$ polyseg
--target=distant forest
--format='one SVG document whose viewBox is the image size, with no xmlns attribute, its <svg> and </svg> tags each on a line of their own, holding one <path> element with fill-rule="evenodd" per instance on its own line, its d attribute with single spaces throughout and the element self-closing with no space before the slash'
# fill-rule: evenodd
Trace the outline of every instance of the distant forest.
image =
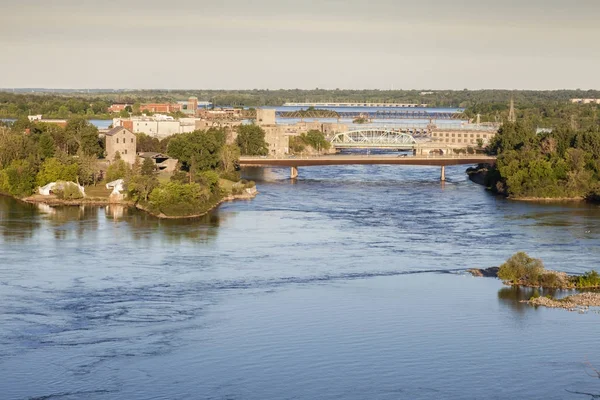
<svg viewBox="0 0 600 400">
<path fill-rule="evenodd" d="M 416 90 L 326 90 L 322 89 L 306 90 L 295 89 L 267 90 L 179 90 L 173 91 L 159 90 L 119 91 L 43 91 L 39 89 L 33 92 L 21 89 L 14 92 L 8 91 L 0 92 L 0 118 L 17 118 L 32 114 L 42 114 L 47 118 L 68 118 L 74 116 L 84 116 L 88 118 L 111 118 L 106 109 L 114 102 L 166 102 L 186 100 L 189 96 L 196 96 L 199 100 L 210 101 L 217 107 L 223 106 L 244 107 L 279 106 L 287 102 L 383 102 L 427 104 L 431 107 L 455 107 L 464 108 L 467 115 L 473 119 L 480 113 L 482 122 L 501 122 L 507 119 L 510 99 L 514 99 L 517 117 L 539 127 L 551 127 L 568 122 L 580 128 L 585 128 L 598 125 L 600 114 L 600 105 L 572 105 L 569 100 L 573 98 L 600 98 L 600 91 L 594 90 L 519 91 L 501 90 L 446 90 L 420 92 Z"/>
</svg>

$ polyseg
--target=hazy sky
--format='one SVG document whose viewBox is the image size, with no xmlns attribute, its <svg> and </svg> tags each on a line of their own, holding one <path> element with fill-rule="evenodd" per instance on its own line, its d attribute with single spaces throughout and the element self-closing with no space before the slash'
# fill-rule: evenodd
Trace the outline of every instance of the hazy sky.
<svg viewBox="0 0 600 400">
<path fill-rule="evenodd" d="M 0 87 L 97 88 L 340 88 L 421 89 L 504 88 L 511 89 L 600 88 L 600 0 L 285 0 L 158 1 L 148 0 L 0 0 Z"/>
</svg>

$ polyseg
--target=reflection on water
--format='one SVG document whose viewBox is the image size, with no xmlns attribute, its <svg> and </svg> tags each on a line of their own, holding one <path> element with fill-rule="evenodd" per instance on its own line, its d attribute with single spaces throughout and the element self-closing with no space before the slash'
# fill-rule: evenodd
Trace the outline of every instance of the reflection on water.
<svg viewBox="0 0 600 400">
<path fill-rule="evenodd" d="M 498 298 L 501 303 L 509 307 L 519 313 L 524 313 L 528 311 L 538 309 L 523 302 L 529 300 L 533 297 L 550 296 L 557 298 L 562 298 L 577 293 L 577 291 L 571 290 L 562 290 L 550 288 L 535 288 L 515 286 L 511 286 L 509 287 L 504 287 L 498 291 Z"/>
</svg>

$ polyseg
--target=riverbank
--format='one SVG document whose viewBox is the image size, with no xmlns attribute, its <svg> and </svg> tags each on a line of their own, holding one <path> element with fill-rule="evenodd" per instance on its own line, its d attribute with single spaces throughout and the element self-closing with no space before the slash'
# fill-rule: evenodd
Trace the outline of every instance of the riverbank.
<svg viewBox="0 0 600 400">
<path fill-rule="evenodd" d="M 230 202 L 240 200 L 250 200 L 256 197 L 259 191 L 254 187 L 238 194 L 229 194 L 221 198 L 213 204 L 199 212 L 195 214 L 176 216 L 165 215 L 164 213 L 154 211 L 148 206 L 128 200 L 123 200 L 115 201 L 108 198 L 94 197 L 89 197 L 78 199 L 60 199 L 53 195 L 46 196 L 37 194 L 23 198 L 8 195 L 0 193 L 2 195 L 13 198 L 20 201 L 31 204 L 45 204 L 51 206 L 100 206 L 119 205 L 129 207 L 134 207 L 151 215 L 157 218 L 164 219 L 189 219 L 198 218 L 204 216 L 225 202 Z"/>
</svg>

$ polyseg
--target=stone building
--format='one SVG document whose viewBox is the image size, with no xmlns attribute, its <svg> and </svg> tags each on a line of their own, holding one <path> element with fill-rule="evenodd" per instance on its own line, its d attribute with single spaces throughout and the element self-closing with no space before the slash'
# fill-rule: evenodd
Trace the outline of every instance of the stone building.
<svg viewBox="0 0 600 400">
<path fill-rule="evenodd" d="M 441 130 L 436 130 L 431 133 L 431 138 L 433 142 L 436 142 L 448 144 L 454 147 L 472 147 L 477 146 L 478 141 L 481 141 L 482 145 L 485 146 L 489 144 L 491 140 L 495 137 L 497 131 L 489 130 L 449 130 L 439 129 Z"/>
<path fill-rule="evenodd" d="M 120 126 L 118 126 L 105 133 L 106 145 L 106 157 L 109 162 L 113 161 L 116 153 L 119 152 L 122 160 L 132 165 L 135 163 L 137 157 L 136 154 L 136 136 L 129 130 Z"/>
<path fill-rule="evenodd" d="M 276 117 L 274 109 L 256 109 L 256 124 L 262 128 L 265 132 L 265 140 L 268 146 L 269 155 L 274 156 L 283 156 L 289 152 L 289 138 L 290 134 L 285 131 L 284 127 L 276 124 Z"/>
</svg>

